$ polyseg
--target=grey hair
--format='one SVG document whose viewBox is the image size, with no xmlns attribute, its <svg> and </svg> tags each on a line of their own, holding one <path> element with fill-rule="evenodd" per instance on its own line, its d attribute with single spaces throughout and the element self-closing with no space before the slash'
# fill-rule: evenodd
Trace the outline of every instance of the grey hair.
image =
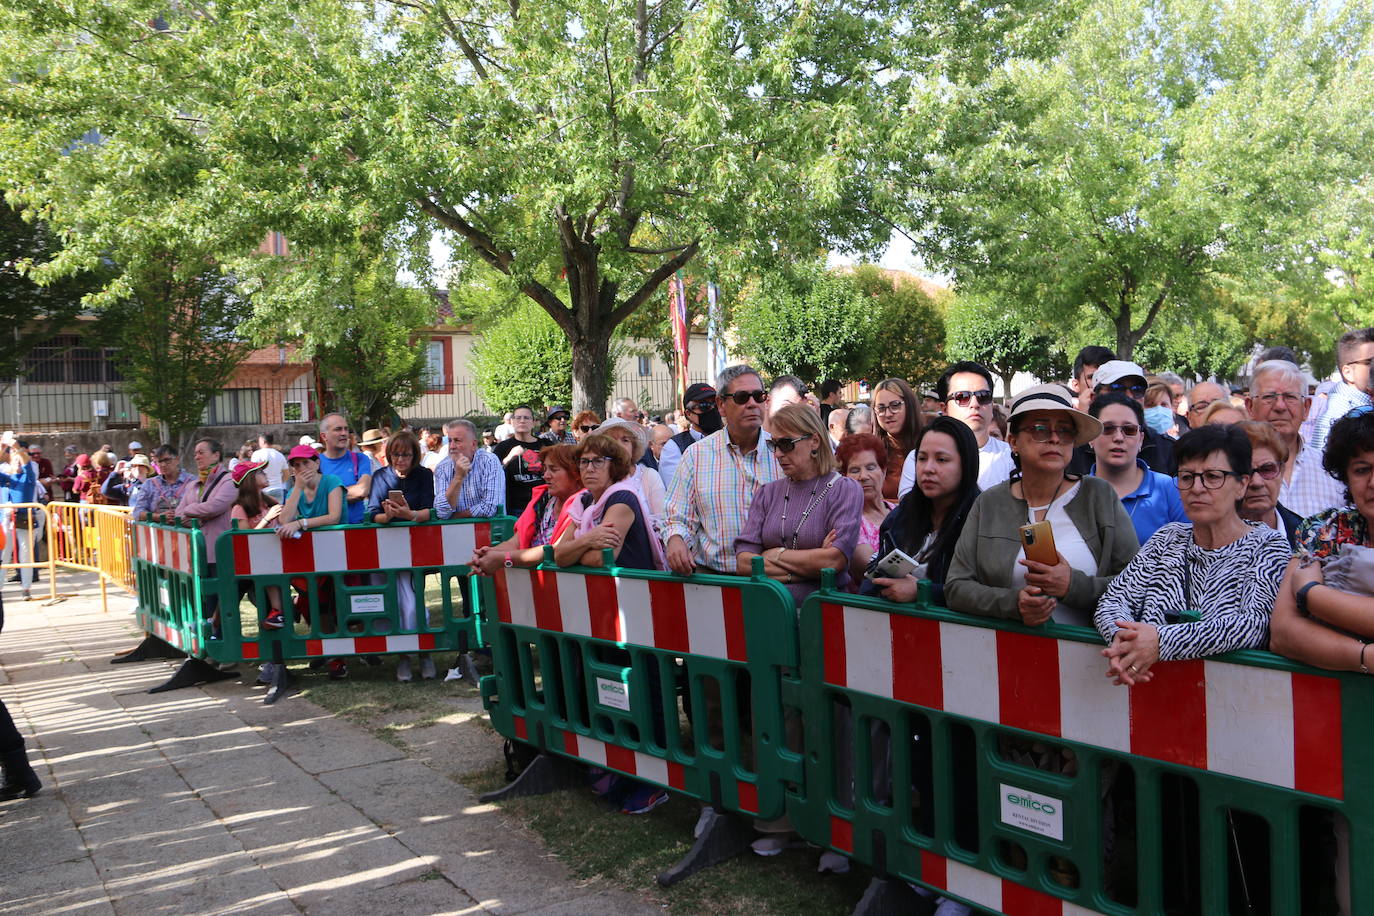
<svg viewBox="0 0 1374 916">
<path fill-rule="evenodd" d="M 722 369 L 716 376 L 716 390 L 722 398 L 726 395 L 726 389 L 734 380 L 742 376 L 751 374 L 762 379 L 761 374 L 754 368 L 746 364 L 738 364 Z"/>
<path fill-rule="evenodd" d="M 1182 386 L 1186 386 L 1182 377 L 1176 373 L 1168 371 L 1157 373 L 1157 377 L 1167 384 L 1171 386 L 1176 384 Z"/>
<path fill-rule="evenodd" d="M 612 413 L 618 414 L 626 405 L 634 403 L 632 399 L 623 397 L 617 398 L 612 402 Z"/>
<path fill-rule="evenodd" d="M 480 441 L 480 435 L 474 423 L 467 419 L 460 418 L 448 421 L 443 427 L 445 434 L 452 438 L 455 432 L 460 428 L 466 429 L 476 441 Z"/>
<path fill-rule="evenodd" d="M 1301 369 L 1294 363 L 1284 360 L 1267 360 L 1257 365 L 1252 372 L 1250 391 L 1253 395 L 1262 376 L 1273 375 L 1279 376 L 1284 382 L 1296 384 L 1301 394 L 1306 395 L 1306 381 Z"/>
<path fill-rule="evenodd" d="M 322 436 L 326 427 L 326 423 L 333 417 L 338 417 L 344 421 L 346 427 L 350 424 L 345 414 L 337 411 L 333 411 L 323 416 L 319 422 L 319 432 Z"/>
<path fill-rule="evenodd" d="M 846 432 L 854 433 L 855 427 L 861 422 L 865 422 L 870 424 L 874 424 L 874 417 L 872 409 L 869 405 L 863 404 L 858 404 L 849 409 L 849 413 L 845 421 Z"/>
</svg>

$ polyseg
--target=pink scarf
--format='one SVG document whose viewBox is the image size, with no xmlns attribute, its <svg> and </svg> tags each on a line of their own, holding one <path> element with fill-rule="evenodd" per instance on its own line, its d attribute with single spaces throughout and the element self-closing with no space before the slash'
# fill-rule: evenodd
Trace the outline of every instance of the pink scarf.
<svg viewBox="0 0 1374 916">
<path fill-rule="evenodd" d="M 657 570 L 667 570 L 666 554 L 652 527 L 650 511 L 638 479 L 632 476 L 614 483 L 603 492 L 600 498 L 586 506 L 582 505 L 582 494 L 588 491 L 581 491 L 566 500 L 565 510 L 575 526 L 575 536 L 584 536 L 601 522 L 608 499 L 619 491 L 633 494 L 638 503 L 642 522 L 645 526 Z"/>
</svg>

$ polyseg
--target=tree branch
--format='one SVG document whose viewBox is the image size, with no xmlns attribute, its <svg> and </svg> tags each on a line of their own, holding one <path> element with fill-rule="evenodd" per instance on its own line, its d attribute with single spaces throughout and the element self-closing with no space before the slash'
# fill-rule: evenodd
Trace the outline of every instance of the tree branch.
<svg viewBox="0 0 1374 916">
<path fill-rule="evenodd" d="M 663 264 L 651 274 L 635 293 L 618 308 L 611 312 L 609 320 L 612 329 L 627 318 L 641 305 L 667 280 L 679 269 L 689 262 L 699 249 L 700 240 L 694 240 L 676 256 Z"/>
</svg>

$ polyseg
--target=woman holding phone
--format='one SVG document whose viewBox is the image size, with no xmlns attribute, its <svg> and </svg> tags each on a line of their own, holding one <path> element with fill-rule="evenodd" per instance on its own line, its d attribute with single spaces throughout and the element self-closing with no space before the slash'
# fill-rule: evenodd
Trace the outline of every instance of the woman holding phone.
<svg viewBox="0 0 1374 916">
<path fill-rule="evenodd" d="M 411 432 L 403 431 L 392 435 L 385 446 L 386 465 L 373 475 L 370 496 L 367 502 L 368 517 L 376 524 L 389 524 L 397 522 L 424 522 L 429 520 L 434 500 L 434 473 L 423 465 L 419 441 Z M 418 628 L 418 620 L 415 593 L 411 572 L 396 572 L 396 591 L 402 629 L 411 633 Z M 398 682 L 409 683 L 412 679 L 410 656 L 401 655 L 398 660 L 396 675 Z M 421 677 L 426 680 L 436 677 L 436 668 L 430 655 L 424 652 L 420 656 Z M 373 584 L 386 584 L 386 574 L 373 574 Z"/>
<path fill-rule="evenodd" d="M 1134 528 L 1112 485 L 1097 477 L 1081 478 L 1067 471 L 1075 446 L 1090 442 L 1102 433 L 1099 420 L 1073 407 L 1073 396 L 1060 384 L 1035 385 L 1014 399 L 1009 416 L 1009 439 L 1017 469 L 1009 481 L 988 489 L 975 501 L 955 549 L 945 581 L 945 596 L 951 609 L 979 615 L 1018 620 L 1031 627 L 1053 619 L 1057 622 L 1091 627 L 1093 611 L 1112 578 L 1124 568 L 1140 547 Z"/>
</svg>

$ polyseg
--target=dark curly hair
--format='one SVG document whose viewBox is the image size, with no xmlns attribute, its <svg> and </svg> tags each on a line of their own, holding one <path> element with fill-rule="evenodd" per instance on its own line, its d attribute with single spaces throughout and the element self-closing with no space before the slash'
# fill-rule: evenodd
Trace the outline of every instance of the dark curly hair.
<svg viewBox="0 0 1374 916">
<path fill-rule="evenodd" d="M 1326 442 L 1326 448 L 1323 458 L 1323 466 L 1328 474 L 1346 486 L 1345 494 L 1347 501 L 1352 499 L 1348 479 L 1348 468 L 1352 461 L 1361 454 L 1374 451 L 1374 408 L 1358 408 L 1335 422 L 1331 425 Z"/>
</svg>

